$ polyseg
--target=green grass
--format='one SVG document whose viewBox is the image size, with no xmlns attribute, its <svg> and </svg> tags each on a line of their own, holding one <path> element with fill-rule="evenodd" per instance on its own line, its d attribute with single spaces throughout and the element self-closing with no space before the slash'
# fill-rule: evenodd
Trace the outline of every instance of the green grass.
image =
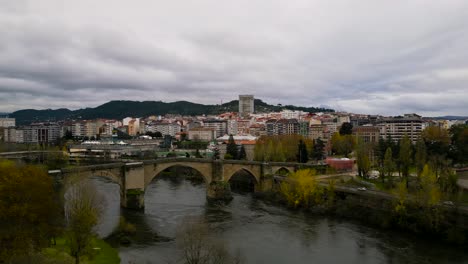
<svg viewBox="0 0 468 264">
<path fill-rule="evenodd" d="M 102 239 L 94 238 L 91 243 L 91 248 L 96 248 L 95 253 L 96 253 L 90 261 L 87 257 L 82 257 L 80 263 L 85 264 L 115 264 L 120 263 L 120 258 L 119 258 L 117 249 L 113 248 Z M 49 258 L 58 262 L 63 263 L 74 263 L 74 258 L 69 255 L 69 251 L 68 247 L 64 238 L 58 238 L 56 241 L 56 245 L 43 250 L 43 254 Z"/>
<path fill-rule="evenodd" d="M 104 241 L 100 239 L 96 239 L 93 243 L 93 247 L 100 248 L 99 253 L 95 256 L 93 260 L 88 263 L 92 264 L 105 264 L 120 263 L 120 259 L 118 255 L 118 251 L 112 247 Z"/>
</svg>

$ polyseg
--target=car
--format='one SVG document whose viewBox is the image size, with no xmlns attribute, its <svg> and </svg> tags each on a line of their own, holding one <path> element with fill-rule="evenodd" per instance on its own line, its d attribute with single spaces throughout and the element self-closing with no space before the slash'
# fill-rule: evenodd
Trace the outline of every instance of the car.
<svg viewBox="0 0 468 264">
<path fill-rule="evenodd" d="M 365 187 L 358 187 L 357 190 L 361 191 L 365 191 L 368 189 Z"/>
<path fill-rule="evenodd" d="M 454 203 L 451 201 L 444 201 L 443 204 L 449 206 L 454 206 Z"/>
</svg>

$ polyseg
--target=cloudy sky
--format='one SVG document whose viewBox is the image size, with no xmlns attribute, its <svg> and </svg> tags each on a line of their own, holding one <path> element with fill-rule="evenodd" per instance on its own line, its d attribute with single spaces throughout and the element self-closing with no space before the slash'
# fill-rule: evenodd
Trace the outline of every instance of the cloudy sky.
<svg viewBox="0 0 468 264">
<path fill-rule="evenodd" d="M 238 0 L 234 1 L 214 0 L 78 0 L 0 0 L 0 112 L 9 112 L 26 108 L 72 108 L 94 107 L 110 100 L 159 100 L 167 102 L 181 100 L 214 104 L 237 99 L 238 94 L 252 94 L 266 102 L 310 106 L 326 105 L 344 111 L 390 115 L 415 112 L 428 116 L 449 114 L 468 115 L 468 0 L 431 1 L 425 0 L 335 0 Z"/>
</svg>

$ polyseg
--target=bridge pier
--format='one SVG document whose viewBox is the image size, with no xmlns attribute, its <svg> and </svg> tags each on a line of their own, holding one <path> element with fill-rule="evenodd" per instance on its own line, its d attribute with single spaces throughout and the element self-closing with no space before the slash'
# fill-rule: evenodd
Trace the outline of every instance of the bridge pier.
<svg viewBox="0 0 468 264">
<path fill-rule="evenodd" d="M 213 181 L 208 185 L 207 186 L 207 199 L 210 201 L 216 201 L 214 200 L 223 201 L 231 201 L 233 198 L 229 182 L 221 181 Z"/>
<path fill-rule="evenodd" d="M 121 199 L 121 206 L 125 208 L 131 209 L 140 210 L 144 209 L 144 205 L 145 175 L 144 167 L 142 162 L 136 162 L 132 163 L 126 163 L 121 169 L 121 173 L 123 181 L 123 191 Z"/>
<path fill-rule="evenodd" d="M 138 210 L 143 210 L 144 208 L 144 191 L 139 189 L 127 189 L 125 193 L 121 199 L 121 207 L 129 209 Z"/>
<path fill-rule="evenodd" d="M 229 201 L 233 199 L 229 183 L 225 181 L 223 176 L 224 172 L 223 162 L 220 160 L 212 160 L 211 182 L 207 183 L 207 199 L 210 201 L 218 200 L 219 201 Z"/>
</svg>

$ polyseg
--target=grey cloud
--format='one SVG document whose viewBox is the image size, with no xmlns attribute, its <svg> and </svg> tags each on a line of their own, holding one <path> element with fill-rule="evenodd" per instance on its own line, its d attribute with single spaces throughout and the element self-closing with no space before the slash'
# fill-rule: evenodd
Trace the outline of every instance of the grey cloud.
<svg viewBox="0 0 468 264">
<path fill-rule="evenodd" d="M 271 103 L 296 104 L 309 106 L 329 105 L 340 110 L 368 113 L 393 114 L 416 112 L 423 114 L 468 114 L 467 64 L 468 50 L 468 3 L 460 1 L 422 3 L 418 1 L 395 1 L 390 4 L 372 1 L 330 3 L 329 1 L 238 1 L 234 3 L 188 1 L 181 10 L 179 4 L 154 1 L 143 1 L 138 5 L 124 1 L 71 1 L 65 5 L 59 0 L 29 1 L 0 1 L 0 77 L 0 111 L 12 111 L 24 108 L 68 107 L 73 108 L 95 106 L 113 99 L 146 100 L 188 100 L 203 103 L 217 103 L 234 99 L 241 93 L 251 93 Z"/>
</svg>

